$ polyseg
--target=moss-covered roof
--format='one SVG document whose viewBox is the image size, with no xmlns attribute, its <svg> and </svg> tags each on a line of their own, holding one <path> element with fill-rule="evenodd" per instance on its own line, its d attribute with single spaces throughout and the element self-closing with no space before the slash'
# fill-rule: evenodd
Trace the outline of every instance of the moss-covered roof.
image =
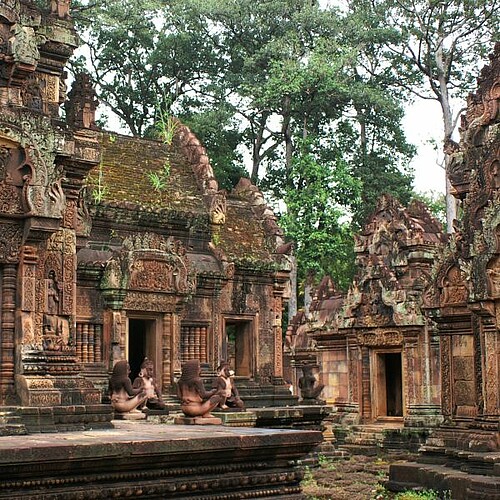
<svg viewBox="0 0 500 500">
<path fill-rule="evenodd" d="M 185 127 L 180 126 L 178 136 L 170 147 L 161 142 L 105 133 L 101 134 L 102 160 L 88 175 L 87 184 L 94 199 L 101 194 L 96 207 L 102 210 L 120 207 L 127 211 L 148 213 L 148 221 L 153 221 L 152 214 L 186 214 L 190 218 L 198 216 L 208 216 L 211 197 L 219 191 L 203 147 L 192 133 Z M 212 242 L 223 251 L 228 260 L 251 267 L 260 262 L 259 268 L 271 265 L 275 259 L 273 252 L 277 249 L 268 247 L 274 239 L 266 226 L 264 218 L 255 212 L 256 201 L 243 192 L 234 192 L 227 196 L 225 223 L 213 227 Z M 164 185 L 160 190 L 155 189 L 148 174 L 152 172 L 163 178 Z M 165 164 L 169 164 L 169 174 L 164 176 Z M 250 194 L 258 191 L 252 184 Z"/>
<path fill-rule="evenodd" d="M 179 211 L 186 211 L 197 214 L 207 212 L 189 161 L 183 154 L 158 141 L 147 140 L 108 133 L 103 133 L 101 137 L 102 155 L 101 163 L 90 172 L 87 181 L 90 191 L 94 193 L 94 198 L 100 194 L 103 202 L 129 202 L 145 207 L 156 209 L 169 209 Z M 164 181 L 164 186 L 158 190 L 154 188 L 148 175 L 154 171 Z M 164 174 L 167 169 L 168 175 Z"/>
<path fill-rule="evenodd" d="M 271 257 L 267 247 L 265 233 L 261 221 L 257 218 L 248 202 L 228 197 L 226 217 L 226 223 L 221 226 L 220 233 L 220 245 L 229 260 L 244 261 L 268 261 Z"/>
</svg>

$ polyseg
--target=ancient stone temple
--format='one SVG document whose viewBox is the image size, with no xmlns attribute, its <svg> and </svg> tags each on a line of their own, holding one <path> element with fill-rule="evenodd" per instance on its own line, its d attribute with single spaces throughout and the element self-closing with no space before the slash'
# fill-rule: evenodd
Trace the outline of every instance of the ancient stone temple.
<svg viewBox="0 0 500 500">
<path fill-rule="evenodd" d="M 158 386 L 165 396 L 173 392 L 173 384 L 185 360 L 199 359 L 206 373 L 213 373 L 222 359 L 230 362 L 242 384 L 248 382 L 277 402 L 288 393 L 282 379 L 281 315 L 288 292 L 289 256 L 279 250 L 284 241 L 276 220 L 257 188 L 244 179 L 230 194 L 219 190 L 204 148 L 185 125 L 172 121 L 174 140 L 170 143 L 142 140 L 100 131 L 95 125 L 96 98 L 87 75 L 77 76 L 67 97 L 64 66 L 78 43 L 68 12 L 69 1 L 55 1 L 44 12 L 29 1 L 6 0 L 0 6 L 0 403 L 46 422 L 59 423 L 57 415 L 73 413 L 70 421 L 104 425 L 110 418 L 110 406 L 101 404 L 114 361 L 128 359 L 135 378 L 145 357 L 153 361 Z M 64 102 L 65 120 L 60 118 L 60 107 Z"/>
<path fill-rule="evenodd" d="M 500 460 L 500 353 L 499 349 L 500 305 L 500 179 L 499 175 L 500 157 L 500 44 L 496 44 L 490 65 L 484 68 L 479 79 L 477 92 L 469 97 L 467 111 L 462 117 L 460 145 L 452 144 L 453 150 L 450 180 L 454 188 L 456 197 L 461 201 L 463 216 L 457 224 L 457 230 L 436 266 L 431 285 L 426 293 L 429 313 L 436 323 L 440 346 L 441 382 L 441 401 L 444 423 L 427 440 L 421 460 L 430 465 L 410 464 L 391 468 L 391 482 L 394 487 L 423 485 L 450 491 L 453 499 L 500 499 L 500 482 L 498 478 L 498 464 Z"/>
<path fill-rule="evenodd" d="M 356 259 L 359 270 L 346 296 L 338 292 L 330 279 L 326 278 L 321 282 L 307 311 L 293 321 L 288 333 L 286 351 L 293 369 L 305 363 L 315 363 L 320 369 L 322 381 L 325 385 L 324 396 L 335 409 L 332 418 L 336 423 L 399 423 L 407 426 L 436 424 L 440 420 L 439 345 L 436 333 L 425 319 L 423 294 L 437 253 L 445 240 L 440 223 L 432 217 L 422 203 L 415 201 L 407 209 L 385 194 L 380 200 L 376 210 L 362 232 L 356 239 Z"/>
</svg>

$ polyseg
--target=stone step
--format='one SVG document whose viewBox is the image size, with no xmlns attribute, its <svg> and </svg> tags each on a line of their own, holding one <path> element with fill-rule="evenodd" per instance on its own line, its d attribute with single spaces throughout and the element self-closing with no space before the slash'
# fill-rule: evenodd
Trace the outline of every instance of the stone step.
<svg viewBox="0 0 500 500">
<path fill-rule="evenodd" d="M 4 408 L 0 413 L 0 436 L 6 436 L 23 435 L 27 434 L 27 429 L 23 422 L 21 417 L 17 414 L 15 409 L 10 409 Z"/>
<path fill-rule="evenodd" d="M 390 491 L 403 491 L 409 489 L 420 489 L 425 488 L 447 493 L 447 498 L 453 498 L 453 500 L 500 500 L 500 477 L 476 474 L 471 474 L 442 465 L 407 462 L 403 462 L 390 465 L 389 481 L 385 484 Z"/>
<path fill-rule="evenodd" d="M 26 427 L 22 424 L 0 424 L 0 436 L 7 436 L 26 435 L 27 433 Z"/>
</svg>

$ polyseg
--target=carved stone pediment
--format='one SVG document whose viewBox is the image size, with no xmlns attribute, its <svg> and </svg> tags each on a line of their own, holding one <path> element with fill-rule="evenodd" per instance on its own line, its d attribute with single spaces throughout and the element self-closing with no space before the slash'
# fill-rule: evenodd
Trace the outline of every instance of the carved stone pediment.
<svg viewBox="0 0 500 500">
<path fill-rule="evenodd" d="M 181 241 L 171 237 L 166 238 L 154 233 L 140 233 L 126 238 L 123 242 L 122 251 L 108 261 L 101 284 L 101 289 L 112 292 L 112 290 L 157 292 L 177 294 L 188 294 L 193 292 L 196 286 L 196 278 L 194 269 L 187 256 L 184 246 Z"/>
<path fill-rule="evenodd" d="M 59 148 L 60 138 L 54 130 L 48 118 L 43 116 L 37 116 L 21 112 L 4 113 L 0 120 L 0 142 L 5 144 L 2 148 L 5 167 L 4 181 L 6 185 L 16 186 L 21 192 L 20 196 L 23 213 L 36 217 L 62 219 L 65 210 L 66 198 L 64 191 L 61 185 L 64 175 L 63 168 L 55 163 L 55 158 Z"/>
</svg>

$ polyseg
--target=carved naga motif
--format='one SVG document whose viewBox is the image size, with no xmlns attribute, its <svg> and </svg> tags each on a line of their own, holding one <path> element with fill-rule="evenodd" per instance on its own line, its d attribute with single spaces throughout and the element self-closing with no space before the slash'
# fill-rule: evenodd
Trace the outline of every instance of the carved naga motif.
<svg viewBox="0 0 500 500">
<path fill-rule="evenodd" d="M 220 191 L 212 197 L 210 209 L 210 213 L 211 223 L 219 225 L 225 223 L 226 217 L 226 197 L 224 191 Z"/>
</svg>

